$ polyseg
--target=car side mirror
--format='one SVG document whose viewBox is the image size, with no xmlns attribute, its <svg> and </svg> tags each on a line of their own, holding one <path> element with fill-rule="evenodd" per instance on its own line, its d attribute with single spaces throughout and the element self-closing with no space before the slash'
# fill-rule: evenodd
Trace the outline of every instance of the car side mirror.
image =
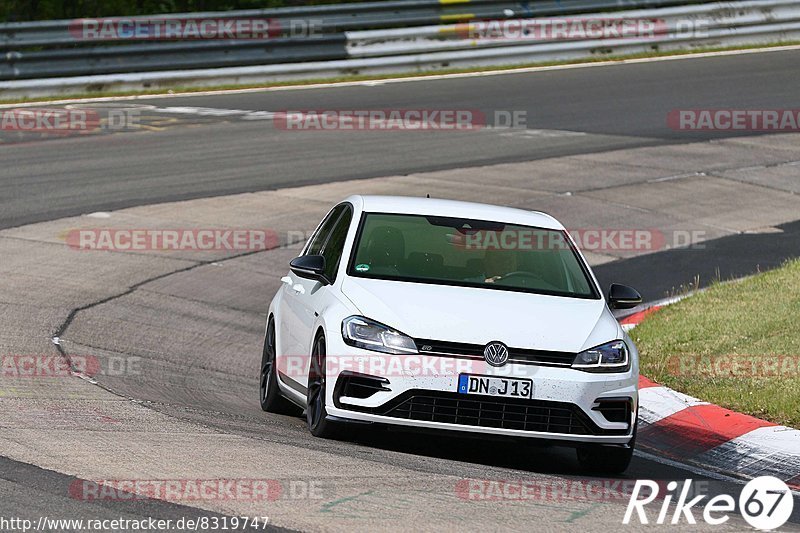
<svg viewBox="0 0 800 533">
<path fill-rule="evenodd" d="M 320 281 L 324 286 L 330 283 L 325 274 L 325 258 L 321 255 L 306 255 L 297 257 L 290 262 L 290 270 L 296 275 L 302 278 Z"/>
<path fill-rule="evenodd" d="M 642 303 L 642 298 L 639 292 L 629 286 L 613 283 L 611 283 L 608 295 L 608 304 L 611 309 L 630 309 Z"/>
</svg>

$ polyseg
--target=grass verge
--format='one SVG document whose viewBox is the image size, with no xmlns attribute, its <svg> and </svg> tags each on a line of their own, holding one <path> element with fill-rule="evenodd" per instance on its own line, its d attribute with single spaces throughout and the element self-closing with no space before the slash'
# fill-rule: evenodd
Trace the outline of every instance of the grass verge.
<svg viewBox="0 0 800 533">
<path fill-rule="evenodd" d="M 768 49 L 800 45 L 800 41 L 785 41 L 776 43 L 747 45 L 729 47 L 707 47 L 684 50 L 663 51 L 658 50 L 642 53 L 612 56 L 598 56 L 572 60 L 541 62 L 483 67 L 441 69 L 393 74 L 371 75 L 351 75 L 328 78 L 282 81 L 252 84 L 221 85 L 211 85 L 199 87 L 162 87 L 150 90 L 108 91 L 101 90 L 88 92 L 45 97 L 0 99 L 0 104 L 11 104 L 95 98 L 153 95 L 249 89 L 264 89 L 274 87 L 285 87 L 354 82 L 358 81 L 385 80 L 452 74 L 466 74 L 484 72 L 499 72 L 527 68 L 575 65 L 608 62 L 619 62 L 640 59 L 680 56 L 688 56 L 701 53 L 728 52 Z"/>
<path fill-rule="evenodd" d="M 630 333 L 640 350 L 642 374 L 676 390 L 725 407 L 784 425 L 800 427 L 800 260 L 788 262 L 780 268 L 742 280 L 715 284 L 705 290 L 654 313 Z"/>
</svg>

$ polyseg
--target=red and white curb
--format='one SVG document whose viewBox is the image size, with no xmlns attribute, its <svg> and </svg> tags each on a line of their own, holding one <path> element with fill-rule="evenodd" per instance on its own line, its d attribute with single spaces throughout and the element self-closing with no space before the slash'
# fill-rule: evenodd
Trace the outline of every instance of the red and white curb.
<svg viewBox="0 0 800 533">
<path fill-rule="evenodd" d="M 639 428 L 637 435 L 637 448 L 682 463 L 687 463 L 728 475 L 747 478 L 770 475 L 783 480 L 794 490 L 800 490 L 800 430 L 782 426 L 712 404 L 673 390 L 640 376 Z M 659 309 L 660 305 L 636 313 L 619 321 L 626 330 L 634 327 L 650 314 Z"/>
</svg>

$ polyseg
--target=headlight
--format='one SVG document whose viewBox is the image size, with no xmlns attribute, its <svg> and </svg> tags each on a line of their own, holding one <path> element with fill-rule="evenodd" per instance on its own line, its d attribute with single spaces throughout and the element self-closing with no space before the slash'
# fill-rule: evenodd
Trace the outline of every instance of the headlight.
<svg viewBox="0 0 800 533">
<path fill-rule="evenodd" d="M 342 324 L 342 334 L 344 342 L 349 345 L 364 349 L 393 354 L 418 353 L 416 345 L 411 338 L 389 327 L 369 319 L 358 316 L 352 316 L 345 319 Z"/>
<path fill-rule="evenodd" d="M 630 366 L 629 351 L 624 341 L 618 340 L 601 345 L 582 352 L 577 355 L 573 361 L 572 368 L 590 372 L 624 372 L 628 370 Z"/>
</svg>

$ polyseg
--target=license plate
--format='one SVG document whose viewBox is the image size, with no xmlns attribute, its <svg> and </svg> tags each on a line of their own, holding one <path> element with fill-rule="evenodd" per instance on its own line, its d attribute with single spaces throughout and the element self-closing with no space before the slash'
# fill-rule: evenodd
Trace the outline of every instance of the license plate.
<svg viewBox="0 0 800 533">
<path fill-rule="evenodd" d="M 464 394 L 499 396 L 503 397 L 520 398 L 531 398 L 533 395 L 533 385 L 532 380 L 519 378 L 510 378 L 487 376 L 459 374 L 458 392 Z"/>
</svg>

